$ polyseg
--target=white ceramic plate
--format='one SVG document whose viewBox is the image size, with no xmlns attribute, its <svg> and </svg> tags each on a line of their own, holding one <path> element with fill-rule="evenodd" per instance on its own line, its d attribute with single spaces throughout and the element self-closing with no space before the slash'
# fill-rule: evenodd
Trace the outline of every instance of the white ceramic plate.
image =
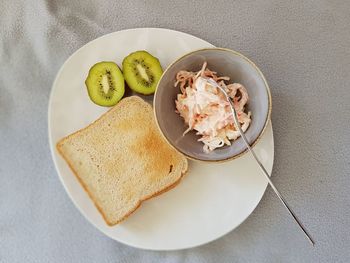
<svg viewBox="0 0 350 263">
<path fill-rule="evenodd" d="M 197 246 L 219 238 L 234 229 L 248 217 L 260 201 L 266 188 L 267 184 L 258 167 L 248 153 L 234 161 L 220 164 L 206 164 L 190 161 L 188 174 L 177 187 L 159 196 L 144 202 L 141 207 L 122 224 L 112 227 L 107 226 L 99 213 L 67 165 L 58 154 L 55 147 L 57 141 L 63 137 L 89 124 L 101 115 L 107 108 L 97 106 L 91 102 L 88 96 L 84 82 L 90 67 L 97 62 L 105 60 L 116 61 L 120 66 L 124 57 L 133 51 L 145 49 L 158 58 L 164 68 L 178 57 L 192 50 L 214 46 L 209 43 L 196 37 L 180 32 L 165 29 L 139 28 L 112 33 L 101 37 L 87 44 L 74 53 L 64 64 L 60 70 L 53 85 L 50 98 L 48 114 L 49 138 L 52 155 L 59 177 L 69 196 L 80 211 L 95 227 L 111 238 L 134 247 L 155 250 L 169 250 L 182 249 Z M 271 123 L 255 148 L 256 152 L 269 172 L 273 169 L 274 145 Z"/>
</svg>

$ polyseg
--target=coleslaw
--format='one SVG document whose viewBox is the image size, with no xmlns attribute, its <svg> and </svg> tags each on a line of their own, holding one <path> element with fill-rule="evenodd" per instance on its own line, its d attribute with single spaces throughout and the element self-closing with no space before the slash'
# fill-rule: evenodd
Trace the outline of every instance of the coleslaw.
<svg viewBox="0 0 350 263">
<path fill-rule="evenodd" d="M 247 91 L 243 85 L 237 83 L 225 84 L 231 79 L 228 77 L 217 76 L 217 72 L 209 70 L 205 61 L 199 72 L 179 71 L 176 76 L 175 87 L 180 86 L 181 93 L 177 95 L 177 99 L 175 100 L 176 110 L 184 120 L 188 127 L 184 133 L 184 135 L 190 131 L 195 130 L 197 135 L 202 136 L 198 140 L 204 143 L 203 149 L 206 153 L 210 152 L 225 145 L 231 145 L 230 140 L 235 140 L 241 135 L 235 128 L 230 106 L 223 93 L 211 85 L 202 77 L 211 78 L 215 81 L 226 91 L 233 102 L 242 129 L 245 133 L 251 122 L 251 112 L 246 112 L 245 108 L 249 99 Z"/>
</svg>

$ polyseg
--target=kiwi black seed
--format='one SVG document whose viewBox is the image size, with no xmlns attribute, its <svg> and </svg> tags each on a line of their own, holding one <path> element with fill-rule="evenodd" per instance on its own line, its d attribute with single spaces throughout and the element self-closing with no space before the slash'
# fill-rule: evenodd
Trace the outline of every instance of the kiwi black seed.
<svg viewBox="0 0 350 263">
<path fill-rule="evenodd" d="M 136 92 L 146 95 L 153 94 L 155 90 L 163 72 L 162 68 L 158 59 L 146 51 L 137 51 L 130 54 L 124 58 L 123 63 L 123 74 L 126 81 L 129 87 Z"/>
<path fill-rule="evenodd" d="M 90 99 L 96 104 L 102 106 L 112 106 L 119 102 L 119 100 L 123 97 L 125 90 L 124 82 L 124 78 L 118 66 L 113 62 L 100 62 L 92 66 L 87 77 L 85 82 L 88 92 Z"/>
</svg>

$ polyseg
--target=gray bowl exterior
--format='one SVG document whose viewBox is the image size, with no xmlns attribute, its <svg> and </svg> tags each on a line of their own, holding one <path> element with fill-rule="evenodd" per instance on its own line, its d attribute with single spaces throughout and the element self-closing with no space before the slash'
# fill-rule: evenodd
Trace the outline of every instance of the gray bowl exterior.
<svg viewBox="0 0 350 263">
<path fill-rule="evenodd" d="M 195 51 L 187 54 L 180 58 L 168 67 L 164 73 L 158 85 L 154 99 L 154 106 L 155 116 L 159 127 L 166 140 L 175 148 L 189 158 L 204 161 L 220 161 L 229 160 L 239 156 L 247 150 L 242 138 L 233 141 L 231 146 L 226 146 L 216 149 L 208 154 L 203 151 L 203 143 L 196 141 L 200 138 L 193 130 L 184 136 L 183 133 L 187 128 L 182 117 L 175 112 L 175 101 L 180 91 L 179 87 L 174 87 L 176 74 L 181 70 L 194 71 L 200 70 L 205 60 L 208 64 L 208 68 L 217 72 L 219 76 L 226 76 L 230 77 L 229 83 L 237 82 L 243 84 L 248 91 L 249 99 L 246 109 L 252 113 L 252 121 L 248 129 L 245 134 L 251 145 L 255 144 L 266 127 L 271 111 L 271 97 L 269 88 L 264 77 L 259 69 L 248 59 L 239 53 L 228 49 L 212 48 Z"/>
</svg>

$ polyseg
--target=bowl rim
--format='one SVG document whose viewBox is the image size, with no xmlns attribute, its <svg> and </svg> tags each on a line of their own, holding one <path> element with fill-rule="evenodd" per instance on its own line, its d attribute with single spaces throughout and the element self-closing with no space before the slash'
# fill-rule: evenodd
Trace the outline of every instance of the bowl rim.
<svg viewBox="0 0 350 263">
<path fill-rule="evenodd" d="M 261 77 L 264 83 L 268 96 L 268 113 L 267 113 L 263 128 L 261 130 L 257 138 L 251 143 L 251 147 L 254 147 L 260 140 L 262 136 L 265 132 L 271 117 L 272 107 L 272 100 L 270 88 L 267 82 L 265 77 L 261 71 L 254 62 L 239 52 L 226 48 L 215 47 L 211 48 L 205 48 L 197 49 L 180 56 L 167 66 L 162 75 L 157 85 L 153 100 L 153 110 L 157 126 L 160 132 L 167 143 L 174 149 L 182 154 L 187 158 L 191 160 L 209 163 L 221 163 L 233 160 L 238 158 L 242 156 L 248 152 L 248 148 L 247 148 L 238 154 L 223 159 L 215 160 L 207 160 L 196 158 L 185 153 L 171 143 L 160 127 L 157 116 L 156 111 L 156 103 L 158 87 L 165 73 L 176 63 L 182 59 L 190 55 L 201 51 L 205 51 L 212 50 L 229 52 L 246 60 L 258 73 Z"/>
</svg>

